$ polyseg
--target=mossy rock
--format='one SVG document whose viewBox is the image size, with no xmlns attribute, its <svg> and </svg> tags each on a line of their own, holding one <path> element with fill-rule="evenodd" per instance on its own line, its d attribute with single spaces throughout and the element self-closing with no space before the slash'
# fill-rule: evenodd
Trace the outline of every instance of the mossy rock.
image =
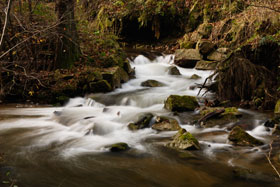
<svg viewBox="0 0 280 187">
<path fill-rule="evenodd" d="M 149 113 L 147 114 L 145 114 L 139 117 L 138 121 L 134 123 L 129 123 L 128 126 L 129 129 L 135 131 L 133 130 L 145 129 L 143 128 L 148 128 L 153 117 L 153 114 Z"/>
<path fill-rule="evenodd" d="M 194 49 L 179 49 L 175 51 L 175 59 L 174 63 L 179 66 L 185 68 L 194 68 L 196 64 L 196 62 L 202 60 L 202 56 L 199 52 L 198 50 Z"/>
<path fill-rule="evenodd" d="M 184 129 L 180 129 L 174 137 L 172 142 L 168 143 L 167 145 L 168 147 L 177 149 L 182 150 L 199 150 L 200 148 L 199 142 L 198 141 L 192 134 L 188 132 Z"/>
<path fill-rule="evenodd" d="M 196 79 L 201 79 L 201 76 L 197 75 L 198 74 L 194 74 L 189 78 L 191 79 L 198 80 Z"/>
<path fill-rule="evenodd" d="M 103 93 L 112 91 L 112 88 L 110 84 L 105 80 L 101 80 L 97 82 L 90 82 L 89 85 L 90 92 L 95 93 L 103 92 Z"/>
<path fill-rule="evenodd" d="M 202 61 L 198 61 L 195 67 L 195 69 L 200 70 L 215 70 L 218 63 L 215 61 L 210 61 L 200 60 Z"/>
<path fill-rule="evenodd" d="M 170 118 L 162 116 L 157 116 L 155 122 L 152 126 L 152 129 L 160 131 L 173 131 L 180 130 L 181 128 L 177 120 Z"/>
<path fill-rule="evenodd" d="M 119 142 L 121 143 L 118 143 L 108 146 L 111 152 L 119 152 L 126 151 L 130 148 L 127 143 Z"/>
<path fill-rule="evenodd" d="M 233 128 L 228 137 L 229 141 L 233 143 L 234 145 L 243 146 L 258 146 L 263 145 L 263 142 L 253 137 L 246 132 L 245 131 L 245 130 L 238 126 L 237 126 Z"/>
<path fill-rule="evenodd" d="M 158 81 L 154 80 L 148 80 L 143 82 L 142 81 L 141 86 L 146 87 L 160 87 L 164 86 L 164 84 Z"/>
<path fill-rule="evenodd" d="M 198 34 L 202 37 L 200 38 L 207 39 L 210 37 L 213 27 L 212 24 L 208 23 L 204 23 L 200 25 L 199 24 L 198 30 L 197 28 Z"/>
<path fill-rule="evenodd" d="M 112 89 L 119 88 L 121 87 L 121 83 L 127 82 L 130 78 L 128 74 L 123 68 L 119 67 L 112 67 L 104 70 L 104 72 L 102 72 L 102 76 L 104 80 L 105 80 L 111 85 Z"/>
<path fill-rule="evenodd" d="M 170 66 L 168 70 L 168 74 L 171 75 L 181 75 L 180 71 L 179 70 L 176 66 Z"/>
<path fill-rule="evenodd" d="M 203 107 L 200 111 L 201 118 L 212 112 L 217 111 L 224 109 L 225 111 L 217 116 L 215 116 L 206 120 L 206 121 L 201 122 L 201 124 L 200 125 L 205 128 L 207 128 L 217 126 L 222 126 L 232 122 L 237 122 L 240 117 L 242 116 L 241 114 L 236 107 L 226 107 L 228 108 L 220 107 Z"/>
<path fill-rule="evenodd" d="M 200 106 L 199 105 L 195 97 L 191 96 L 186 96 L 173 95 L 169 96 L 165 102 L 164 108 L 167 108 L 165 109 L 175 112 L 179 112 L 192 111 L 196 110 L 194 109 Z"/>
<path fill-rule="evenodd" d="M 279 99 L 276 104 L 275 106 L 274 113 L 278 115 L 280 115 L 280 99 Z"/>
</svg>

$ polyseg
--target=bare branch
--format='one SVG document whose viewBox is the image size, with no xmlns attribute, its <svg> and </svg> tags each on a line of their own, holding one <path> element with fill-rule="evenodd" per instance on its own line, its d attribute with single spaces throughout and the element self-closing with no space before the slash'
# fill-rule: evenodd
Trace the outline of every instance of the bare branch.
<svg viewBox="0 0 280 187">
<path fill-rule="evenodd" d="M 0 42 L 0 47 L 2 45 L 6 29 L 8 23 L 8 19 L 11 7 L 12 0 L 8 0 L 8 4 L 5 10 L 5 15 L 6 15 L 4 24 L 1 37 Z"/>
</svg>

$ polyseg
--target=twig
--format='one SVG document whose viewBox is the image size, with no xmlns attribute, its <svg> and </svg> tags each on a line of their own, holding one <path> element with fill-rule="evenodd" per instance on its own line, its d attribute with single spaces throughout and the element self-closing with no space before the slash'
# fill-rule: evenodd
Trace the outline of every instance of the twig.
<svg viewBox="0 0 280 187">
<path fill-rule="evenodd" d="M 42 32 L 44 32 L 51 29 L 56 27 L 56 26 L 60 24 L 61 23 L 57 23 L 53 25 L 42 30 L 36 32 L 31 36 L 20 42 L 5 52 L 0 56 L 0 59 L 6 55 L 11 51 L 27 41 L 33 37 L 37 35 Z"/>
<path fill-rule="evenodd" d="M 270 150 L 268 154 L 266 154 L 266 157 L 269 163 L 278 176 L 278 178 L 280 178 L 280 174 L 277 169 L 273 164 L 270 158 L 271 156 L 272 149 L 272 145 L 273 141 L 272 141 L 269 146 L 270 146 Z"/>
<path fill-rule="evenodd" d="M 274 11 L 278 13 L 280 13 L 280 10 L 276 9 L 273 8 L 268 6 L 262 5 L 250 4 L 246 3 L 246 5 L 259 8 L 263 8 L 268 9 Z"/>
<path fill-rule="evenodd" d="M 8 0 L 8 4 L 5 10 L 5 15 L 6 15 L 4 24 L 1 37 L 0 42 L 0 47 L 2 45 L 6 29 L 8 21 L 9 14 L 10 12 L 11 4 L 11 0 Z"/>
</svg>

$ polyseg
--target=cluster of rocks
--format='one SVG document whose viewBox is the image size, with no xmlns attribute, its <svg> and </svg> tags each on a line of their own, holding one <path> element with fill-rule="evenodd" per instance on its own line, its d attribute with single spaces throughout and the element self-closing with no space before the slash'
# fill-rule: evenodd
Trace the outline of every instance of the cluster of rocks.
<svg viewBox="0 0 280 187">
<path fill-rule="evenodd" d="M 207 40 L 201 40 L 196 44 L 196 48 L 194 49 L 179 49 L 175 51 L 175 59 L 174 63 L 179 66 L 185 68 L 194 68 L 198 70 L 215 70 L 219 62 L 224 61 L 229 55 L 231 51 L 227 48 L 218 48 L 217 50 L 217 46 L 211 42 Z"/>
</svg>

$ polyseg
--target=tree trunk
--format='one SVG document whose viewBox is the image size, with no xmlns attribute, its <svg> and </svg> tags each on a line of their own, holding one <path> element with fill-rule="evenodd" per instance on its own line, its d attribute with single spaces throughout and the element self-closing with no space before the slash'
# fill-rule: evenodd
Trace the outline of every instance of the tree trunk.
<svg viewBox="0 0 280 187">
<path fill-rule="evenodd" d="M 75 20 L 74 19 L 74 12 L 75 0 L 56 0 L 56 9 L 58 20 L 60 23 L 57 28 L 58 35 L 59 35 L 56 48 L 55 69 L 60 68 L 70 68 L 78 58 L 80 55 L 80 50 L 78 42 L 78 37 Z"/>
</svg>

